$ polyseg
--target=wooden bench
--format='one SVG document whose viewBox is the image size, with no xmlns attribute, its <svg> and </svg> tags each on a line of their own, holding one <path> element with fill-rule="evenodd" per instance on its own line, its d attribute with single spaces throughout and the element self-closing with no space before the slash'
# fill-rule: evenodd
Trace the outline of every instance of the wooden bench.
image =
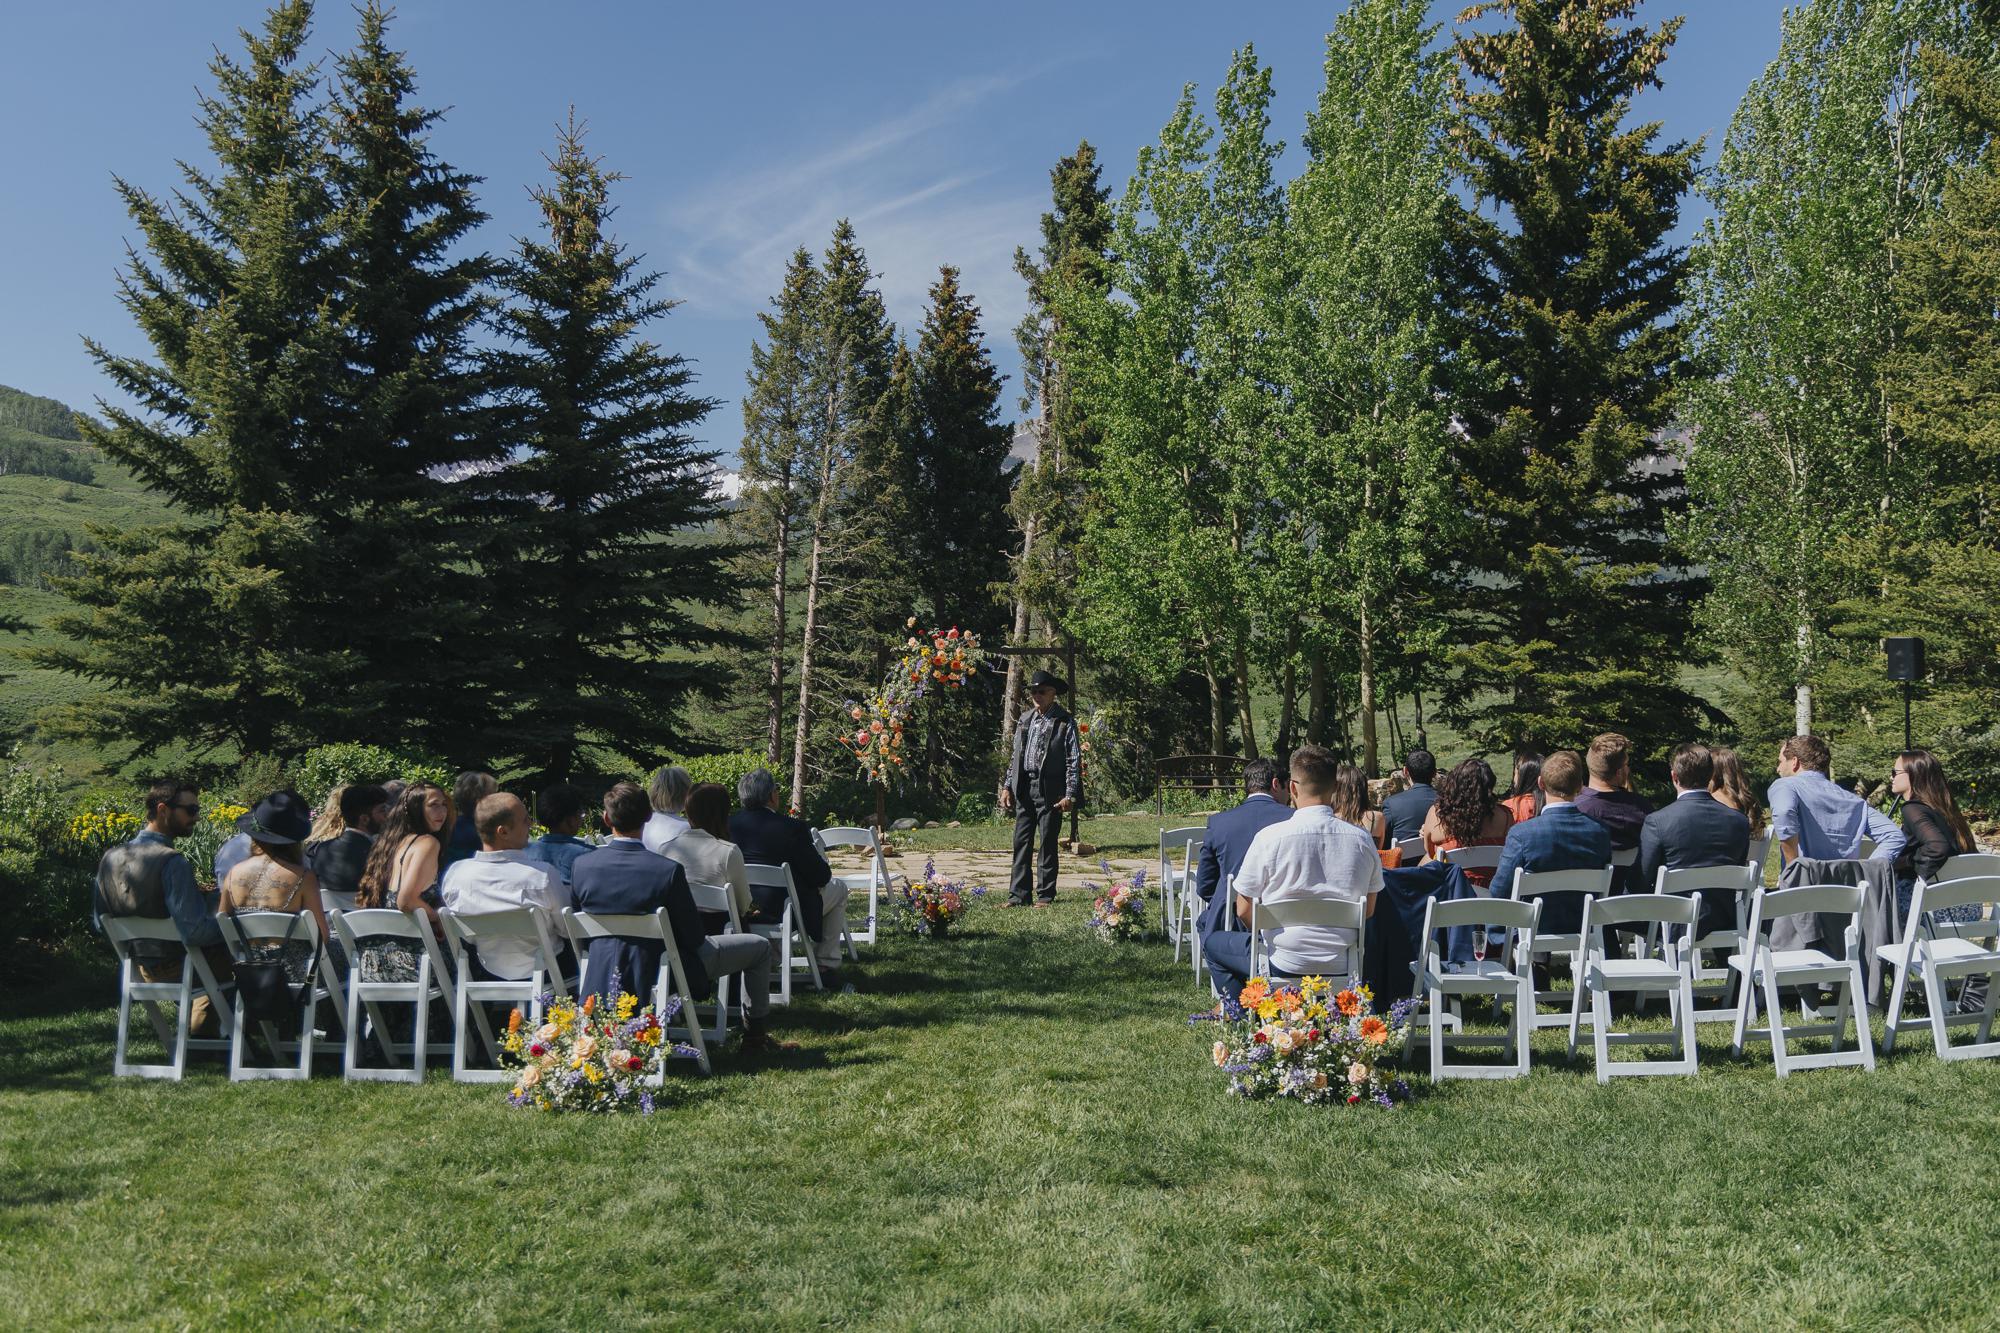
<svg viewBox="0 0 2000 1333">
<path fill-rule="evenodd" d="M 1167 755 L 1156 760 L 1156 795 L 1160 816 L 1164 817 L 1165 796 L 1168 791 L 1213 792 L 1232 792 L 1241 785 L 1244 760 L 1241 756 L 1203 754 L 1197 755 Z"/>
</svg>

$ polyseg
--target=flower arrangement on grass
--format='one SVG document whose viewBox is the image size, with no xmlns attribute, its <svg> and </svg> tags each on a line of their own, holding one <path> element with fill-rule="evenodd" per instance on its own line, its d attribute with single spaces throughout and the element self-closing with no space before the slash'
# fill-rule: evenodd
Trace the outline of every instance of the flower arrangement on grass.
<svg viewBox="0 0 2000 1333">
<path fill-rule="evenodd" d="M 938 873 L 934 858 L 927 858 L 924 873 L 920 880 L 902 883 L 899 899 L 893 901 L 892 921 L 910 934 L 931 938 L 940 938 L 948 934 L 950 926 L 965 915 L 973 901 L 986 895 L 986 887 L 963 880 L 955 880 Z"/>
<path fill-rule="evenodd" d="M 1089 925 L 1106 944 L 1145 939 L 1149 933 L 1145 888 L 1145 869 L 1136 870 L 1129 879 L 1115 878 L 1108 861 L 1101 861 L 1100 865 L 1107 877 L 1105 885 L 1087 884 L 1083 888 L 1095 895 Z"/>
<path fill-rule="evenodd" d="M 691 1054 L 693 1050 L 668 1041 L 662 1017 L 631 994 L 620 992 L 615 1002 L 602 1005 L 595 994 L 582 999 L 544 995 L 544 1022 L 529 1030 L 518 1007 L 511 1012 L 501 1051 L 501 1067 L 519 1070 L 508 1099 L 511 1104 L 544 1112 L 653 1113 L 656 1098 L 644 1085 L 668 1053 Z M 679 997 L 672 997 L 664 1021 L 678 1014 Z"/>
<path fill-rule="evenodd" d="M 1231 1093 L 1247 1098 L 1288 1097 L 1314 1104 L 1355 1104 L 1367 1102 L 1387 1109 L 1407 1100 L 1411 1092 L 1405 1080 L 1384 1073 L 1383 1062 L 1403 1041 L 1415 1001 L 1396 1001 L 1385 1018 L 1374 1013 L 1372 992 L 1365 986 L 1334 991 L 1322 977 L 1306 977 L 1294 986 L 1274 988 L 1262 977 L 1252 978 L 1235 1002 L 1225 997 L 1213 1011 L 1193 1016 L 1191 1023 L 1219 1023 L 1222 1031 L 1210 1050 L 1214 1064 L 1230 1075 Z"/>
</svg>

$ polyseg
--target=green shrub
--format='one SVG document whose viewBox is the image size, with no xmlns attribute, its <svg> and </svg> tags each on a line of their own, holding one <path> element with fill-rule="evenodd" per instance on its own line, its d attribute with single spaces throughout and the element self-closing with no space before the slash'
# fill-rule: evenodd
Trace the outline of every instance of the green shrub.
<svg viewBox="0 0 2000 1333">
<path fill-rule="evenodd" d="M 686 769 L 696 784 L 715 782 L 725 787 L 734 801 L 739 779 L 750 772 L 766 767 L 764 754 L 754 750 L 677 757 L 668 761 Z M 787 785 L 783 774 L 775 774 L 782 795 Z M 639 775 L 643 787 L 651 776 L 650 772 Z"/>
<path fill-rule="evenodd" d="M 450 790 L 454 775 L 448 766 L 440 762 L 401 755 L 383 747 L 359 743 L 341 743 L 321 746 L 307 752 L 290 768 L 293 788 L 315 806 L 336 787 L 357 782 L 383 782 L 396 777 L 408 782 L 430 782 Z"/>
<path fill-rule="evenodd" d="M 981 791 L 967 791 L 960 795 L 956 804 L 953 817 L 963 823 L 977 823 L 990 822 L 994 817 L 996 810 L 996 802 L 992 793 Z"/>
</svg>

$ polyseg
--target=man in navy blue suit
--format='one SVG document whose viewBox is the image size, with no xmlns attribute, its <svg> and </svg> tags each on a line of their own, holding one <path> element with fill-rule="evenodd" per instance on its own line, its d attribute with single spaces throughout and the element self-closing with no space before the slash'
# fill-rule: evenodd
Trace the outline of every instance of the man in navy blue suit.
<svg viewBox="0 0 2000 1333">
<path fill-rule="evenodd" d="M 1544 759 L 1539 782 L 1545 798 L 1543 813 L 1511 826 L 1491 884 L 1495 897 L 1511 896 L 1515 869 L 1534 872 L 1608 867 L 1611 859 L 1611 836 L 1601 824 L 1575 807 L 1575 799 L 1584 784 L 1586 769 L 1582 757 L 1573 750 L 1560 750 Z M 1572 933 L 1580 929 L 1582 905 L 1579 897 L 1566 893 L 1545 899 L 1539 930 L 1548 933 Z"/>
<path fill-rule="evenodd" d="M 1418 836 L 1438 796 L 1432 784 L 1436 771 L 1435 757 L 1427 749 L 1414 749 L 1407 756 L 1402 770 L 1410 783 L 1410 787 L 1387 798 L 1382 805 L 1383 816 L 1388 828 L 1388 840 L 1393 843 Z"/>
<path fill-rule="evenodd" d="M 1671 776 L 1677 793 L 1675 800 L 1650 814 L 1641 826 L 1637 867 L 1637 891 L 1654 892 L 1660 870 L 1745 865 L 1749 857 L 1749 821 L 1745 815 L 1714 799 L 1709 790 L 1714 768 L 1712 751 L 1699 743 L 1678 746 L 1671 759 Z M 1736 920 L 1735 894 L 1721 890 L 1703 890 L 1699 933 L 1734 927 Z"/>
<path fill-rule="evenodd" d="M 646 850 L 641 836 L 653 809 L 647 793 L 632 782 L 614 784 L 603 800 L 604 821 L 614 834 L 605 845 L 578 858 L 572 866 L 572 897 L 575 910 L 592 914 L 648 914 L 665 907 L 689 990 L 698 1000 L 713 993 L 713 979 L 740 973 L 747 1012 L 744 1047 L 748 1051 L 776 1046 L 766 1029 L 769 1006 L 771 945 L 766 938 L 748 933 L 705 936 L 683 869 L 677 862 Z M 663 956 L 659 940 L 604 938 L 589 941 L 588 971 L 598 993 L 612 1000 L 612 975 L 618 975 L 618 988 L 646 1000 L 652 995 Z"/>
<path fill-rule="evenodd" d="M 814 940 L 822 981 L 833 990 L 842 989 L 840 930 L 846 909 L 847 887 L 833 882 L 830 865 L 815 843 L 811 827 L 801 820 L 779 813 L 774 807 L 776 796 L 775 782 L 768 770 L 760 768 L 741 777 L 737 787 L 742 808 L 729 819 L 729 834 L 748 864 L 790 867 L 806 933 Z M 779 921 L 786 905 L 782 889 L 751 886 L 759 920 Z"/>
<path fill-rule="evenodd" d="M 1208 937 L 1219 931 L 1239 932 L 1243 929 L 1226 894 L 1217 893 L 1221 886 L 1238 872 L 1251 842 L 1260 829 L 1290 818 L 1288 772 L 1272 759 L 1254 759 L 1244 766 L 1245 799 L 1239 805 L 1210 817 L 1205 827 L 1194 888 L 1205 905 L 1197 924 L 1206 951 Z"/>
</svg>

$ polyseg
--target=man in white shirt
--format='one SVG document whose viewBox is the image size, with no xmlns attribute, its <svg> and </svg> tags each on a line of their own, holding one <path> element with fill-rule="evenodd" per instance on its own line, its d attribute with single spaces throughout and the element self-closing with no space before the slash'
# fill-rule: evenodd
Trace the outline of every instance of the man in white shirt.
<svg viewBox="0 0 2000 1333">
<path fill-rule="evenodd" d="M 569 894 L 553 865 L 525 856 L 530 827 L 526 806 L 519 797 L 501 791 L 480 800 L 473 816 L 482 847 L 472 858 L 454 863 L 445 872 L 441 890 L 445 909 L 465 916 L 539 906 L 553 915 L 569 904 Z M 536 952 L 524 941 L 496 940 L 481 951 L 475 965 L 493 978 L 515 980 L 531 976 Z"/>
<path fill-rule="evenodd" d="M 1247 922 L 1252 903 L 1328 899 L 1363 902 L 1365 916 L 1372 916 L 1383 879 L 1380 857 L 1369 833 L 1337 817 L 1332 805 L 1338 762 L 1329 750 L 1308 744 L 1292 754 L 1289 783 L 1294 814 L 1257 832 L 1233 881 L 1237 913 Z M 1273 972 L 1289 976 L 1346 973 L 1353 931 L 1336 927 L 1296 926 L 1264 932 Z M 1206 957 L 1223 995 L 1233 998 L 1248 983 L 1250 938 L 1244 933 Z"/>
</svg>

